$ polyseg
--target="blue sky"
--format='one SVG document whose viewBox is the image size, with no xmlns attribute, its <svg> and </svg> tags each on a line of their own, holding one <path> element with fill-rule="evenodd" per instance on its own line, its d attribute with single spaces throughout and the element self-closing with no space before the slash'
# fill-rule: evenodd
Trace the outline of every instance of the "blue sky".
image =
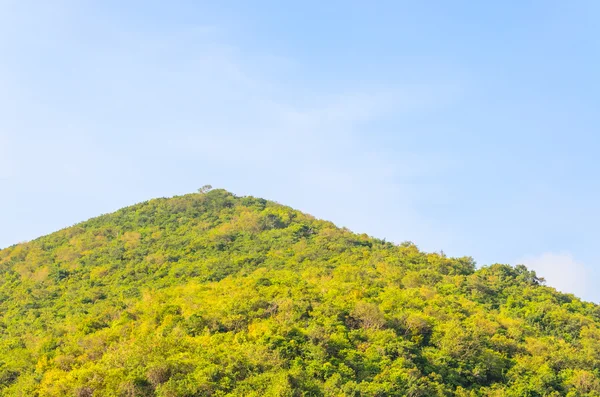
<svg viewBox="0 0 600 397">
<path fill-rule="evenodd" d="M 424 250 L 471 256 L 481 265 L 493 263 L 526 263 L 557 288 L 599 302 L 600 254 L 595 245 L 600 238 L 599 182 L 600 50 L 597 2 L 521 1 L 490 2 L 456 1 L 307 1 L 299 2 L 259 1 L 57 1 L 0 0 L 0 248 L 29 239 L 145 199 L 192 192 L 204 184 L 275 200 L 358 231 L 397 242 L 411 240 Z"/>
</svg>

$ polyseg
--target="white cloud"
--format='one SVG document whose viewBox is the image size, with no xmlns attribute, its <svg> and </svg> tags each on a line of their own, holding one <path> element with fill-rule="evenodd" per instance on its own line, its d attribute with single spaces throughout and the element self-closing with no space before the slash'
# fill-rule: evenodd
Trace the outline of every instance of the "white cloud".
<svg viewBox="0 0 600 397">
<path fill-rule="evenodd" d="M 525 265 L 536 272 L 539 277 L 543 277 L 546 281 L 548 285 L 553 287 L 562 292 L 568 293 L 572 293 L 580 297 L 586 298 L 591 291 L 591 270 L 582 263 L 575 260 L 571 254 L 567 253 L 558 253 L 548 252 L 537 256 L 531 256 L 525 257 L 517 262 Z"/>
</svg>

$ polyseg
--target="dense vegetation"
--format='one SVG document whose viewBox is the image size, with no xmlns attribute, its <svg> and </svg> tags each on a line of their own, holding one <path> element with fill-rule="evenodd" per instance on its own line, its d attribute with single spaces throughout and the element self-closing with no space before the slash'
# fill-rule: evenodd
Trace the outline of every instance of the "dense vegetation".
<svg viewBox="0 0 600 397">
<path fill-rule="evenodd" d="M 421 252 L 411 243 L 398 245 L 348 231 L 279 204 L 252 197 L 237 197 L 221 189 L 167 199 L 156 199 L 105 215 L 36 240 L 0 251 L 0 396 L 526 396 L 600 396 L 600 308 L 542 285 L 536 274 L 521 266 L 494 265 L 476 270 L 471 258 L 448 258 L 442 254 Z"/>
</svg>

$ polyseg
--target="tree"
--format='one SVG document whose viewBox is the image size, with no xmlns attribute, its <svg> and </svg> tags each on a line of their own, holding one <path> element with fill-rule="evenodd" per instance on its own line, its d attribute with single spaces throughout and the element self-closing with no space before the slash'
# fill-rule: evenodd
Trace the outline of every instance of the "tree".
<svg viewBox="0 0 600 397">
<path fill-rule="evenodd" d="M 208 184 L 203 186 L 199 189 L 198 188 L 198 192 L 202 194 L 206 193 L 212 189 L 212 186 Z"/>
</svg>

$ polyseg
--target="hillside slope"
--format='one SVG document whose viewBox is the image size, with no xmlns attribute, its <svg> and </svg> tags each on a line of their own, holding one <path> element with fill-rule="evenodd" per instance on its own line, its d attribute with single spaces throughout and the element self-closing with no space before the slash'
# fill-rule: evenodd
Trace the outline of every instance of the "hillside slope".
<svg viewBox="0 0 600 397">
<path fill-rule="evenodd" d="M 472 259 L 422 253 L 412 243 L 397 245 L 348 231 L 276 203 L 251 197 L 237 197 L 220 189 L 206 193 L 151 200 L 99 217 L 36 240 L 0 251 L 0 396 L 516 396 L 600 396 L 600 308 L 542 285 L 536 275 L 523 267 L 496 265 L 476 270 Z"/>
</svg>

